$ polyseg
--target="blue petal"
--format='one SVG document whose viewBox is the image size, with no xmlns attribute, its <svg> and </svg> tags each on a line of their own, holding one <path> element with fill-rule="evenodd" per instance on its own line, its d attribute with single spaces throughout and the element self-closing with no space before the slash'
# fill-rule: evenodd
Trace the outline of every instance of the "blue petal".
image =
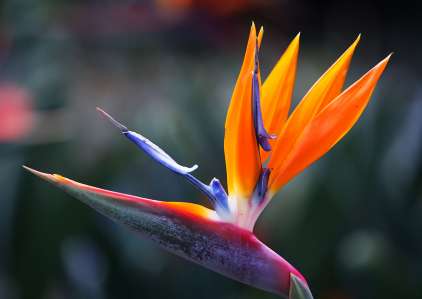
<svg viewBox="0 0 422 299">
<path fill-rule="evenodd" d="M 132 131 L 126 131 L 122 132 L 127 138 L 136 144 L 140 148 L 148 155 L 156 161 L 176 173 L 181 174 L 186 174 L 191 172 L 197 169 L 199 165 L 195 165 L 190 167 L 183 166 L 179 164 L 171 157 L 155 144 L 140 134 Z"/>
<path fill-rule="evenodd" d="M 190 167 L 183 166 L 178 163 L 170 156 L 163 150 L 158 146 L 145 137 L 138 133 L 128 130 L 128 128 L 117 121 L 102 109 L 98 108 L 96 109 L 100 112 L 118 128 L 127 138 L 136 144 L 140 148 L 148 155 L 153 159 L 164 166 L 176 173 L 181 174 L 186 174 L 191 172 L 197 169 L 198 165 Z"/>
<path fill-rule="evenodd" d="M 262 149 L 266 151 L 270 151 L 271 149 L 268 139 L 274 139 L 276 136 L 268 134 L 264 126 L 262 115 L 260 100 L 260 88 L 258 74 L 259 68 L 258 45 L 256 45 L 255 56 L 255 66 L 253 74 L 252 83 L 252 91 L 253 111 L 253 115 L 255 131 L 256 136 L 258 144 L 262 147 Z"/>
<path fill-rule="evenodd" d="M 198 165 L 190 167 L 183 166 L 176 162 L 174 159 L 158 146 L 145 137 L 138 133 L 128 130 L 127 127 L 118 122 L 103 110 L 99 108 L 96 109 L 100 112 L 116 126 L 121 132 L 125 136 L 143 150 L 146 154 L 159 163 L 174 172 L 185 177 L 188 181 L 196 187 L 208 197 L 219 215 L 226 218 L 229 212 L 228 201 L 228 197 L 224 189 L 219 180 L 214 178 L 208 186 L 192 175 L 191 172 L 197 169 Z"/>
<path fill-rule="evenodd" d="M 271 171 L 269 168 L 263 168 L 262 170 L 254 191 L 253 200 L 256 205 L 258 205 L 264 200 L 268 187 L 268 182 Z"/>
<path fill-rule="evenodd" d="M 226 211 L 229 211 L 228 200 L 228 196 L 224 188 L 220 182 L 217 178 L 213 178 L 211 182 L 210 181 L 210 186 L 213 194 L 217 201 L 217 205 L 222 209 Z"/>
</svg>

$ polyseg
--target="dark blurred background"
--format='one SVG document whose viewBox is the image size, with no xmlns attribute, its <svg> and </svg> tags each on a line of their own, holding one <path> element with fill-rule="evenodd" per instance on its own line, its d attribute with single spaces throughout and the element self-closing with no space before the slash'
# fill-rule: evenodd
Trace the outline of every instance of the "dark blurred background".
<svg viewBox="0 0 422 299">
<path fill-rule="evenodd" d="M 117 133 L 95 111 L 96 106 L 102 107 L 131 127 L 150 137 L 184 164 L 199 163 L 198 176 L 206 181 L 215 176 L 225 182 L 223 143 L 225 113 L 242 59 L 251 20 L 265 27 L 261 59 L 263 74 L 267 74 L 296 33 L 302 32 L 298 71 L 294 97 L 296 103 L 312 84 L 351 43 L 362 32 L 362 40 L 355 55 L 347 82 L 352 82 L 391 52 L 395 53 L 373 96 L 371 103 L 354 129 L 332 151 L 284 188 L 258 221 L 256 233 L 266 243 L 300 269 L 309 280 L 316 299 L 389 298 L 422 298 L 422 128 L 421 15 L 415 1 L 401 0 L 390 4 L 384 1 L 236 0 L 76 1 L 2 0 L 0 11 L 0 299 L 43 298 L 47 299 L 88 298 L 277 298 L 272 295 L 235 282 L 164 252 L 153 244 L 103 217 L 67 195 L 23 171 L 22 164 L 48 172 L 55 172 L 88 184 L 157 199 L 196 202 L 207 205 L 206 200 L 189 184 L 153 162 Z"/>
</svg>

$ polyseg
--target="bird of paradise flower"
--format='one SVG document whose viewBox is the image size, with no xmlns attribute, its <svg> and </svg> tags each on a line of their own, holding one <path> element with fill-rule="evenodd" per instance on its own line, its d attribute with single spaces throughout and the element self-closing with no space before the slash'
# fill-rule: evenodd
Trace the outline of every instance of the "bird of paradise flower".
<svg viewBox="0 0 422 299">
<path fill-rule="evenodd" d="M 163 150 L 145 137 L 128 129 L 102 110 L 98 109 L 109 120 L 130 140 L 152 158 L 175 173 L 184 177 L 208 197 L 214 209 L 191 203 L 158 201 L 102 189 L 79 183 L 56 174 L 47 174 L 25 167 L 30 172 L 54 184 L 111 219 L 124 224 L 155 242 L 167 250 L 226 276 L 252 286 L 290 298 L 312 298 L 307 282 L 302 274 L 285 260 L 260 241 L 253 233 L 255 222 L 276 192 L 295 176 L 331 149 L 353 126 L 365 108 L 377 83 L 389 60 L 389 55 L 344 91 L 342 90 L 352 56 L 359 41 L 360 36 L 320 78 L 288 117 L 293 90 L 299 46 L 299 34 L 295 37 L 265 81 L 261 83 L 259 60 L 259 50 L 263 34 L 263 27 L 257 34 L 255 24 L 252 24 L 243 62 L 232 96 L 226 119 L 224 145 L 227 174 L 228 194 L 218 179 L 214 178 L 206 185 L 191 174 L 198 166 L 187 167 L 179 164 Z"/>
</svg>

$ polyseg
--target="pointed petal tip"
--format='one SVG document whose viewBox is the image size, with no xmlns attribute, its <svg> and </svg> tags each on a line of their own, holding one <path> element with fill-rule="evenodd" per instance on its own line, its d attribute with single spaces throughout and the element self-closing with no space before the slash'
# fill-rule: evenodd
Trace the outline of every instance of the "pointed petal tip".
<svg viewBox="0 0 422 299">
<path fill-rule="evenodd" d="M 359 33 L 356 39 L 356 41 L 360 41 L 362 35 L 363 34 Z"/>
<path fill-rule="evenodd" d="M 361 39 L 361 33 L 358 34 L 358 35 L 350 47 L 350 48 L 354 50 L 360 41 Z"/>
<path fill-rule="evenodd" d="M 264 33 L 264 30 L 263 26 L 261 26 L 257 37 L 257 43 L 258 49 L 261 45 L 263 36 Z"/>
<path fill-rule="evenodd" d="M 380 62 L 386 61 L 387 62 L 388 62 L 394 53 L 395 52 L 391 52 L 388 56 L 387 54 L 387 57 L 383 59 L 384 60 Z"/>
<path fill-rule="evenodd" d="M 260 39 L 261 40 L 264 33 L 264 28 L 265 27 L 261 26 L 258 33 L 258 39 Z"/>
<path fill-rule="evenodd" d="M 388 63 L 391 58 L 391 57 L 393 54 L 393 52 L 392 52 L 382 60 L 376 65 L 374 66 L 372 70 L 376 70 L 377 69 L 382 72 L 384 70 Z"/>
<path fill-rule="evenodd" d="M 98 107 L 96 107 L 96 110 L 99 112 L 106 118 L 116 127 L 122 132 L 127 132 L 128 130 L 128 128 L 119 122 L 117 121 L 110 115 L 102 109 Z"/>
<path fill-rule="evenodd" d="M 289 47 L 293 47 L 295 52 L 297 53 L 299 49 L 300 39 L 301 35 L 301 31 L 300 33 L 299 31 L 290 43 Z"/>
<path fill-rule="evenodd" d="M 346 50 L 342 55 L 337 61 L 337 62 L 341 59 L 347 57 L 349 57 L 350 60 L 353 54 L 354 54 L 355 50 L 361 39 L 361 35 L 360 32 L 353 42 Z M 350 61 L 349 62 L 350 64 Z"/>
<path fill-rule="evenodd" d="M 257 36 L 257 31 L 256 26 L 254 21 L 252 21 L 250 31 L 250 35 L 254 37 L 255 39 Z M 261 37 L 262 39 L 262 34 Z"/>
<path fill-rule="evenodd" d="M 392 52 L 382 60 L 379 64 L 380 65 L 384 65 L 386 66 L 390 60 L 392 56 L 394 53 L 395 52 Z"/>
<path fill-rule="evenodd" d="M 44 177 L 49 174 L 47 174 L 36 170 L 24 165 L 22 165 L 22 169 L 23 168 L 29 172 L 37 176 L 42 177 Z"/>
<path fill-rule="evenodd" d="M 36 170 L 24 165 L 22 165 L 23 168 L 34 175 L 45 180 L 47 180 L 53 182 L 57 181 L 61 176 L 59 175 L 46 173 L 39 171 Z"/>
<path fill-rule="evenodd" d="M 296 53 L 298 52 L 300 42 L 301 32 L 298 32 L 295 36 L 291 41 L 288 47 L 291 48 L 293 48 Z"/>
<path fill-rule="evenodd" d="M 38 172 L 38 171 L 35 170 L 25 165 L 22 165 L 22 169 L 23 168 L 28 171 L 34 174 Z"/>
</svg>

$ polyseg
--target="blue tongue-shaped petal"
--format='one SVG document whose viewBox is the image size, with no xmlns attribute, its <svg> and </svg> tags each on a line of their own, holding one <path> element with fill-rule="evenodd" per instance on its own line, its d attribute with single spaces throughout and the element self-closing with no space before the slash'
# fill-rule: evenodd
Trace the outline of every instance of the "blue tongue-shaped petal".
<svg viewBox="0 0 422 299">
<path fill-rule="evenodd" d="M 190 173 L 198 168 L 198 164 L 191 167 L 187 167 L 179 164 L 174 159 L 158 146 L 145 137 L 138 133 L 128 130 L 128 128 L 117 121 L 102 109 L 98 108 L 96 109 L 115 125 L 121 132 L 124 135 L 146 153 L 150 157 L 162 165 L 174 172 L 185 177 L 190 182 L 208 197 L 215 208 L 217 213 L 224 218 L 228 217 L 229 212 L 227 195 L 219 180 L 214 178 L 209 185 L 203 183 Z"/>
<path fill-rule="evenodd" d="M 148 155 L 153 159 L 164 166 L 176 173 L 181 174 L 186 174 L 191 172 L 197 169 L 198 165 L 190 167 L 183 166 L 178 163 L 162 149 L 145 137 L 138 133 L 128 130 L 128 128 L 117 121 L 102 109 L 98 108 L 96 109 L 100 112 L 116 126 L 127 138 L 133 142 L 140 148 Z"/>
<path fill-rule="evenodd" d="M 253 115 L 255 131 L 256 136 L 258 143 L 262 148 L 263 150 L 268 151 L 272 150 L 270 144 L 268 140 L 273 139 L 277 136 L 268 134 L 264 126 L 261 108 L 260 99 L 260 87 L 258 75 L 259 69 L 259 49 L 257 43 L 255 53 L 255 64 L 253 73 L 252 84 L 252 91 L 253 111 Z"/>
<path fill-rule="evenodd" d="M 191 172 L 197 169 L 199 165 L 195 165 L 190 167 L 183 166 L 179 164 L 171 157 L 155 144 L 140 134 L 132 131 L 126 131 L 122 132 L 126 137 L 137 145 L 143 150 L 152 158 L 159 163 L 171 170 L 179 174 L 186 174 Z"/>
</svg>

